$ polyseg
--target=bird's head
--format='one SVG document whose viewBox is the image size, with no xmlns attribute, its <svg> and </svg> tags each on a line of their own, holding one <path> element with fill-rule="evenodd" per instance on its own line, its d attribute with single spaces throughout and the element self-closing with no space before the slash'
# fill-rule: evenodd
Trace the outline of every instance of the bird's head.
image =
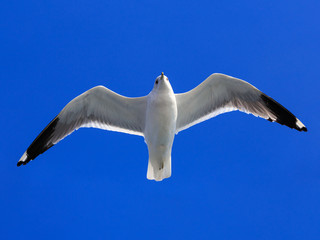
<svg viewBox="0 0 320 240">
<path fill-rule="evenodd" d="M 161 75 L 156 78 L 154 85 L 154 89 L 160 90 L 170 88 L 171 90 L 171 85 L 168 78 L 167 79 L 167 75 L 166 77 L 162 71 Z"/>
</svg>

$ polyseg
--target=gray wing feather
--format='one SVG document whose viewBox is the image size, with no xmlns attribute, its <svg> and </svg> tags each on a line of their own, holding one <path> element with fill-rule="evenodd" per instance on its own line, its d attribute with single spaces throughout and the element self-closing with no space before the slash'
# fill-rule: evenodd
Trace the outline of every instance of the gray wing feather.
<svg viewBox="0 0 320 240">
<path fill-rule="evenodd" d="M 301 131 L 305 131 L 307 130 L 303 124 L 291 113 L 281 105 L 271 98 L 264 94 L 255 87 L 245 81 L 222 74 L 216 74 L 211 75 L 203 82 L 195 88 L 186 93 L 176 94 L 176 98 L 178 109 L 178 114 L 176 130 L 177 133 L 196 124 L 223 113 L 238 110 L 246 113 L 250 113 L 256 116 L 261 117 L 270 121 L 275 121 Z"/>
<path fill-rule="evenodd" d="M 137 135 L 142 136 L 145 123 L 146 97 L 132 98 L 124 97 L 102 86 L 98 86 L 91 89 L 72 100 L 60 113 L 57 117 L 59 118 L 59 122 L 57 123 L 56 136 L 52 138 L 55 144 L 62 139 L 62 138 L 81 127 L 91 127 Z"/>
<path fill-rule="evenodd" d="M 32 143 L 19 161 L 17 165 L 25 164 L 32 160 L 60 141 L 75 130 L 81 127 L 92 127 L 142 136 L 145 124 L 146 101 L 146 97 L 130 98 L 122 96 L 102 86 L 97 86 L 87 91 L 74 99 L 66 105 L 63 109 L 48 125 L 38 136 Z"/>
</svg>

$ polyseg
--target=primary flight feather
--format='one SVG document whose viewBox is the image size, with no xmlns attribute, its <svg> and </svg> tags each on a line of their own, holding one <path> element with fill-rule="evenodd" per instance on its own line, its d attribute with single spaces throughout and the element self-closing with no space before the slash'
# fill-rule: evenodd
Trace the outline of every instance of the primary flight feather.
<svg viewBox="0 0 320 240">
<path fill-rule="evenodd" d="M 75 98 L 65 106 L 62 110 L 35 139 L 17 163 L 17 167 L 26 164 L 76 130 L 81 127 L 91 127 L 143 136 L 148 147 L 149 157 L 147 178 L 160 181 L 171 176 L 171 150 L 175 134 L 196 124 L 223 113 L 235 110 L 246 112 L 273 122 L 277 122 L 299 131 L 307 131 L 306 127 L 289 111 L 280 104 L 250 84 L 242 80 L 222 74 L 213 74 L 195 88 L 185 93 L 175 94 L 167 77 L 162 73 L 155 81 L 153 89 L 147 96 L 135 98 L 124 97 L 102 86 L 95 87 Z"/>
</svg>

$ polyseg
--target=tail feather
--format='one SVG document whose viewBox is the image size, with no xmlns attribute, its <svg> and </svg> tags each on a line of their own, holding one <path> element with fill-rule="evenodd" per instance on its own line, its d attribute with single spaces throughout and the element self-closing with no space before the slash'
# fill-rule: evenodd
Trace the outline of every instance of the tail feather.
<svg viewBox="0 0 320 240">
<path fill-rule="evenodd" d="M 162 181 L 163 179 L 168 178 L 171 176 L 171 157 L 168 158 L 163 160 L 164 159 L 155 159 L 149 158 L 147 174 L 147 179 L 152 180 L 158 181 Z"/>
</svg>

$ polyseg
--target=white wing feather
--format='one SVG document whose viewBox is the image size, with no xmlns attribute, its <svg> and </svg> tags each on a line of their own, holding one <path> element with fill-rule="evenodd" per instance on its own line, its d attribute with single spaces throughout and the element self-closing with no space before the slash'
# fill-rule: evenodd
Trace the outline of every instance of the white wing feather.
<svg viewBox="0 0 320 240">
<path fill-rule="evenodd" d="M 62 138 L 81 127 L 92 127 L 107 130 L 114 131 L 143 136 L 143 132 L 145 123 L 146 97 L 130 98 L 122 96 L 102 86 L 97 86 L 87 91 L 74 99 L 69 103 L 65 107 L 58 115 L 59 121 L 56 128 L 57 134 L 53 139 L 55 144 L 62 139 Z"/>
<path fill-rule="evenodd" d="M 68 103 L 58 115 L 48 125 L 38 136 L 29 147 L 18 162 L 18 166 L 25 164 L 32 160 L 60 141 L 75 130 L 81 127 L 92 127 L 142 136 L 145 125 L 145 117 L 147 100 L 146 97 L 130 98 L 122 96 L 102 86 L 97 86 L 85 92 Z"/>
<path fill-rule="evenodd" d="M 176 129 L 176 133 L 177 133 L 194 125 L 223 113 L 238 110 L 246 113 L 250 113 L 256 116 L 264 118 L 270 121 L 275 121 L 301 131 L 305 131 L 307 130 L 303 124 L 291 113 L 281 105 L 271 98 L 264 94 L 259 90 L 250 84 L 242 80 L 225 75 L 216 73 L 211 75 L 203 82 L 195 88 L 186 93 L 176 94 L 176 98 L 178 111 L 178 115 Z"/>
</svg>

